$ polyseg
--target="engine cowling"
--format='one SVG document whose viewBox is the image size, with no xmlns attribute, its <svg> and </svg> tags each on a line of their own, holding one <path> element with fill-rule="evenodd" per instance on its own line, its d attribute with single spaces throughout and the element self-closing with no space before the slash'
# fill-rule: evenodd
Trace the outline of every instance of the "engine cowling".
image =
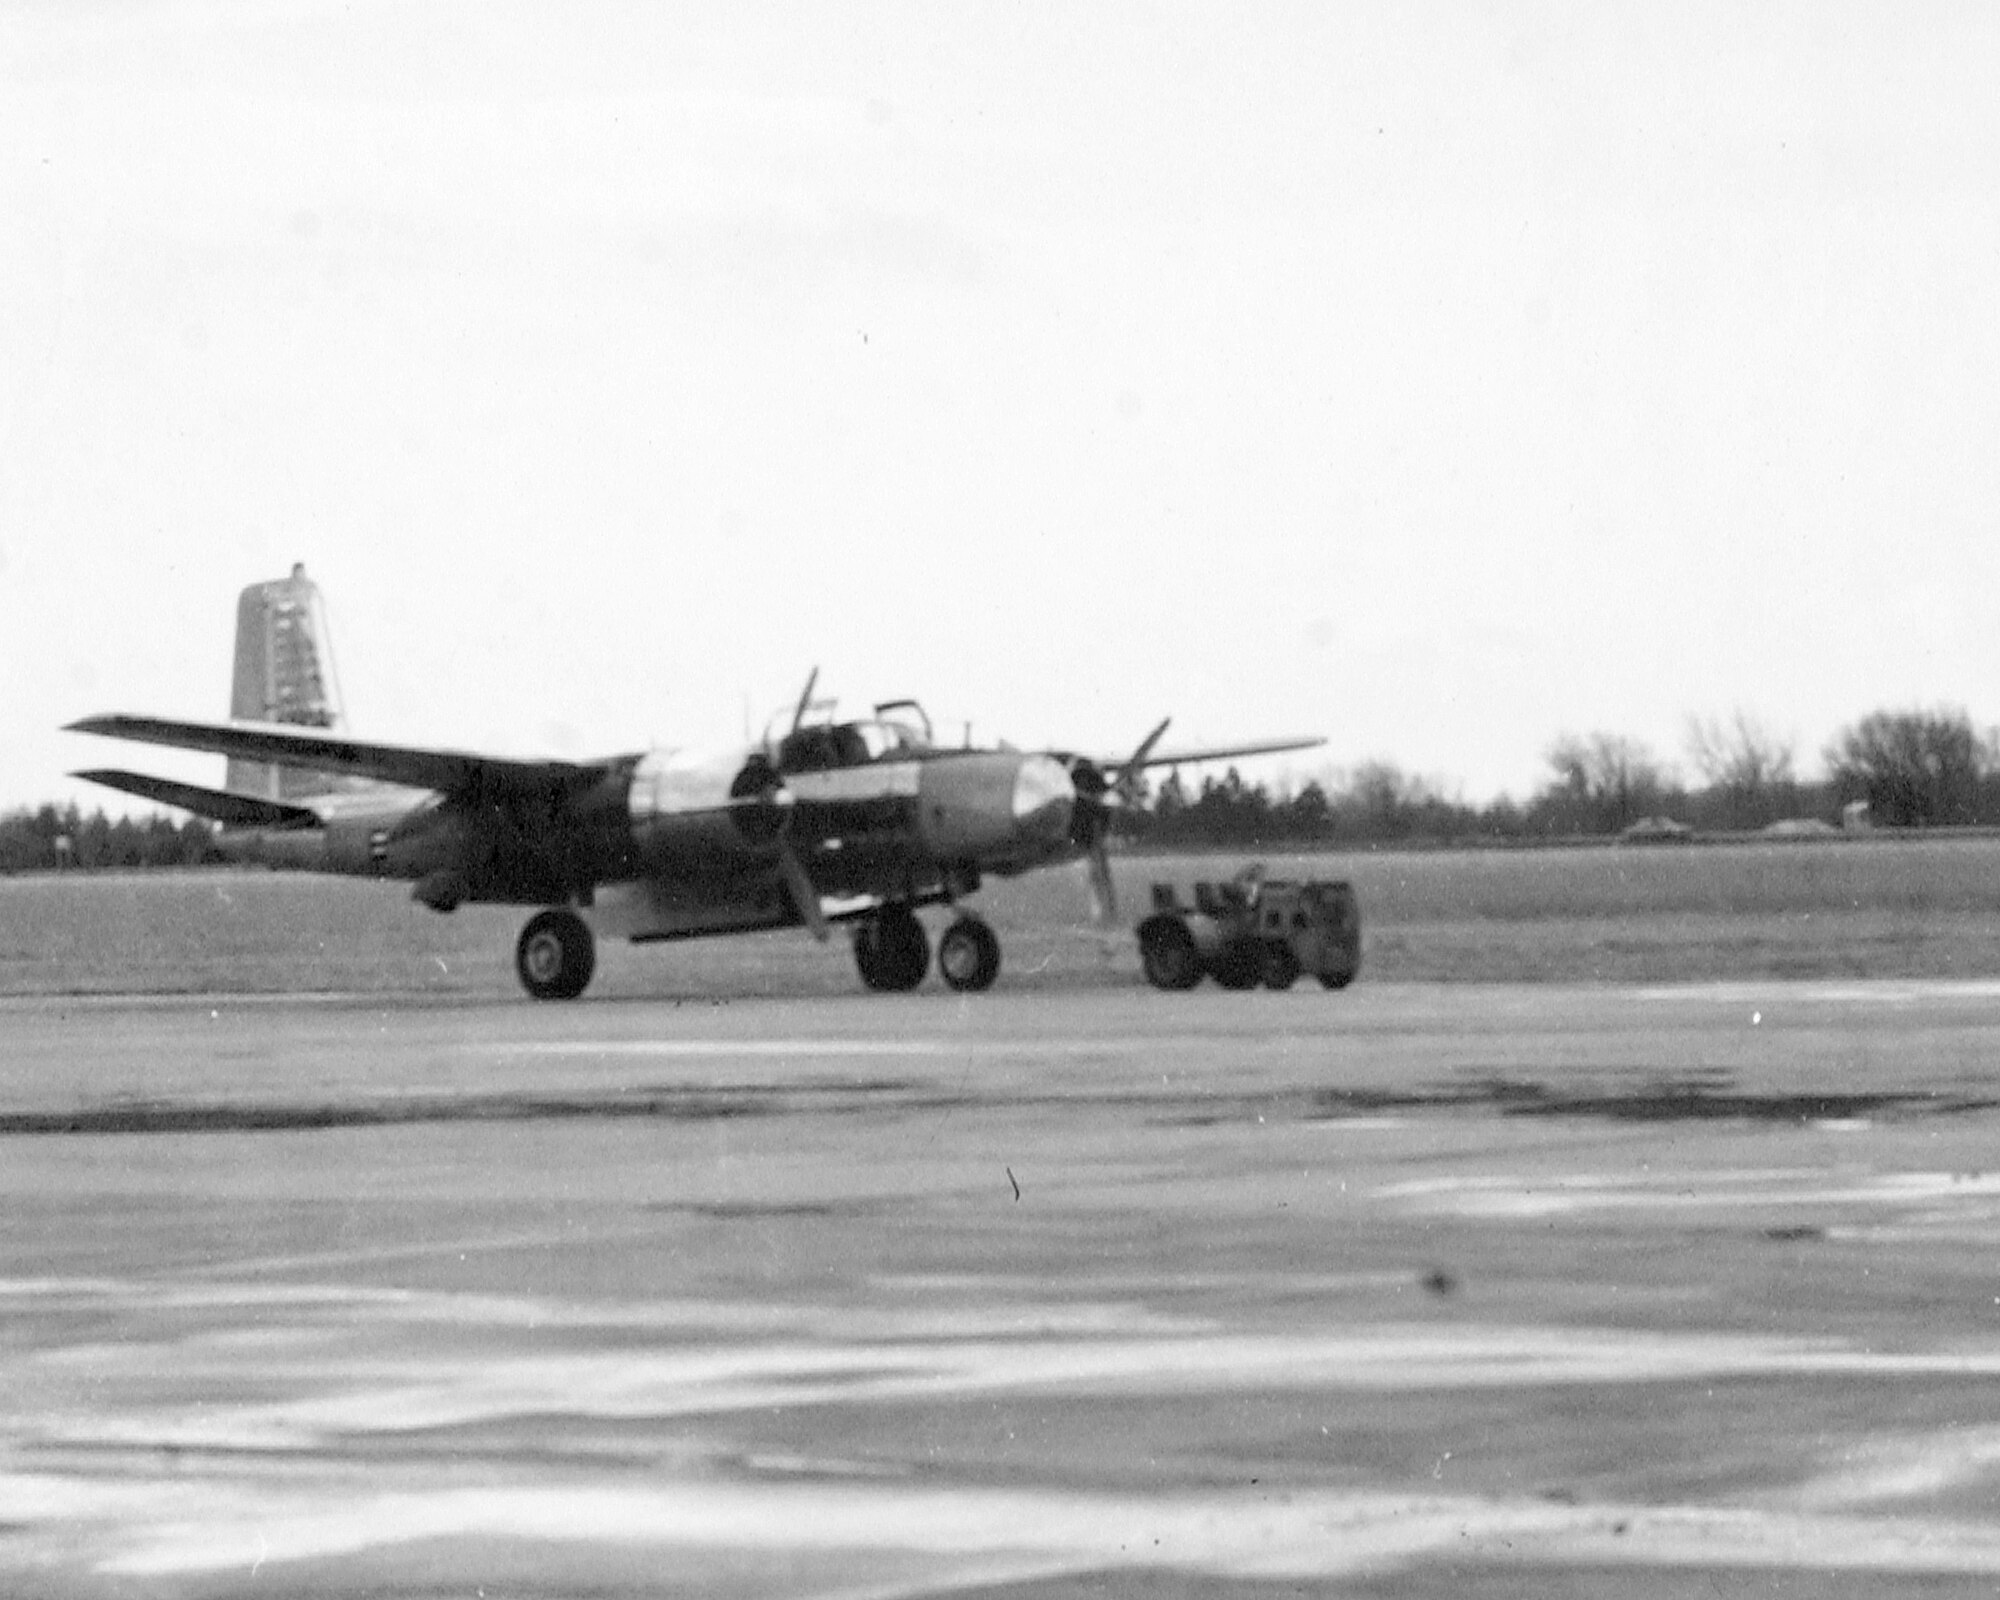
<svg viewBox="0 0 2000 1600">
<path fill-rule="evenodd" d="M 989 870 L 1003 873 L 1038 864 L 1067 852 L 1075 802 L 1071 780 L 1061 764 L 1045 755 L 984 751 L 929 763 L 921 769 L 920 804 L 923 843 L 935 860 L 970 860 Z"/>
<path fill-rule="evenodd" d="M 633 771 L 627 798 L 633 866 L 641 873 L 671 872 L 694 876 L 725 871 L 773 858 L 791 800 L 776 772 L 761 755 L 718 757 L 711 752 L 658 752 L 642 759 Z"/>
</svg>

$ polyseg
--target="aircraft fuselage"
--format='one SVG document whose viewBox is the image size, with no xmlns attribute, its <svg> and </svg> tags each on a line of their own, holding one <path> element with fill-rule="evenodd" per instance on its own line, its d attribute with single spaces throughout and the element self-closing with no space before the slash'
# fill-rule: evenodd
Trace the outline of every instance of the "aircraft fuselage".
<svg viewBox="0 0 2000 1600">
<path fill-rule="evenodd" d="M 888 893 L 904 899 L 929 898 L 987 875 L 1012 875 L 1081 854 L 1072 832 L 1073 787 L 1067 769 L 1047 755 L 1002 751 L 942 751 L 814 771 L 786 772 L 770 765 L 770 801 L 743 792 L 743 774 L 766 758 L 761 745 L 713 750 L 658 750 L 628 761 L 581 790 L 466 798 L 403 788 L 341 793 L 319 800 L 323 827 L 226 829 L 220 843 L 235 858 L 293 869 L 406 880 L 419 884 L 419 898 L 441 910 L 466 902 L 533 904 L 592 898 L 599 887 L 662 879 L 701 885 L 706 902 L 766 906 L 743 926 L 781 926 L 801 920 L 793 906 L 766 891 L 776 880 L 778 841 L 789 841 L 819 893 L 832 897 Z"/>
</svg>

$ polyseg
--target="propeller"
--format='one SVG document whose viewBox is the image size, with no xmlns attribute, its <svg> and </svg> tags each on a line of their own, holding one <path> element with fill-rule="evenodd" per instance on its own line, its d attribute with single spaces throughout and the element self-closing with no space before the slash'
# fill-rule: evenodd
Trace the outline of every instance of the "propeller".
<svg viewBox="0 0 2000 1600">
<path fill-rule="evenodd" d="M 1110 775 L 1088 757 L 1072 757 L 1069 768 L 1076 795 L 1071 824 L 1071 838 L 1086 854 L 1093 920 L 1101 926 L 1114 925 L 1117 919 L 1116 893 L 1106 843 L 1114 811 L 1138 804 L 1142 774 L 1147 761 L 1171 722 L 1163 719 L 1140 744 L 1134 753 Z"/>
<path fill-rule="evenodd" d="M 808 711 L 812 705 L 812 698 L 820 669 L 816 666 L 811 670 L 799 700 L 793 717 L 790 731 L 794 734 L 798 732 Z"/>
<path fill-rule="evenodd" d="M 801 920 L 818 941 L 825 943 L 831 934 L 817 892 L 789 835 L 794 799 L 776 767 L 762 751 L 753 752 L 730 786 L 730 810 L 735 826 L 750 842 L 774 846 L 780 876 Z"/>
<path fill-rule="evenodd" d="M 787 837 L 780 837 L 778 843 L 778 862 L 780 873 L 795 908 L 815 940 L 824 944 L 830 938 L 830 929 L 816 888 L 812 883 L 797 852 Z"/>
</svg>

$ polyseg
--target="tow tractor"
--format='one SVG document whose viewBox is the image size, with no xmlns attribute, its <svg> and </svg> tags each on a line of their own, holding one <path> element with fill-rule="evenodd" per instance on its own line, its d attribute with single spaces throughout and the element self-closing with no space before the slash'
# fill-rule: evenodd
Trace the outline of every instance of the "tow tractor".
<svg viewBox="0 0 2000 1600">
<path fill-rule="evenodd" d="M 1304 973 L 1313 974 L 1326 989 L 1342 989 L 1352 982 L 1360 967 L 1360 911 L 1353 888 L 1347 881 L 1266 879 L 1255 865 L 1225 882 L 1196 882 L 1193 907 L 1182 904 L 1174 883 L 1157 882 L 1152 885 L 1153 912 L 1136 928 L 1144 974 L 1153 985 L 1164 990 L 1188 990 L 1210 975 L 1226 990 L 1287 989 Z"/>
</svg>

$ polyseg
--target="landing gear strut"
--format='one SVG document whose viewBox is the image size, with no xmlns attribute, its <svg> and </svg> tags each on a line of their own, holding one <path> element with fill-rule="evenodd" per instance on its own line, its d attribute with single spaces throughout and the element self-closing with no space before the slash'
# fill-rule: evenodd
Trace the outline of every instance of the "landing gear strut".
<svg viewBox="0 0 2000 1600">
<path fill-rule="evenodd" d="M 997 937 L 982 919 L 964 915 L 950 925 L 941 938 L 937 953 L 939 971 L 948 987 L 958 991 L 983 991 L 993 984 L 1000 968 L 1000 947 Z"/>
<path fill-rule="evenodd" d="M 922 982 L 930 961 L 930 941 L 920 921 L 908 906 L 891 904 L 854 929 L 853 945 L 857 967 L 865 985 L 874 990 L 896 992 L 914 989 Z"/>
<path fill-rule="evenodd" d="M 588 925 L 570 909 L 555 909 L 541 912 L 529 920 L 521 934 L 516 953 L 517 973 L 526 991 L 536 999 L 573 999 L 582 993 L 594 972 L 594 939 Z"/>
</svg>

